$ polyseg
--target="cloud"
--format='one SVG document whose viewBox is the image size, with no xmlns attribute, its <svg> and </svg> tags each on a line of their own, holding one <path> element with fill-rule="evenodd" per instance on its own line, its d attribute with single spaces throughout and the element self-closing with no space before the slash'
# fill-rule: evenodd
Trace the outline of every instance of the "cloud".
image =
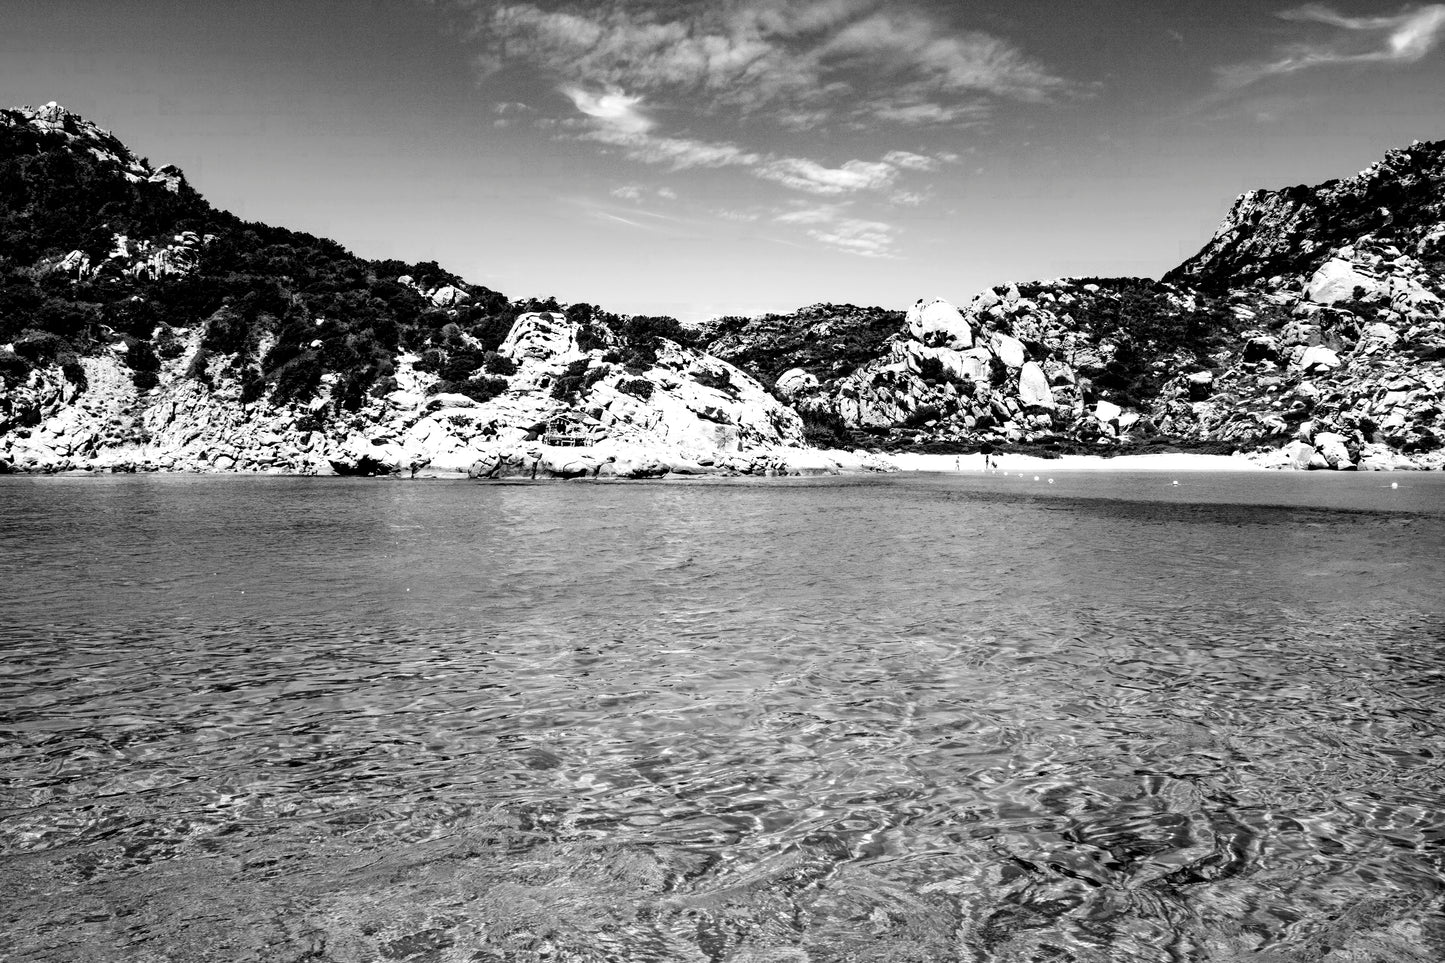
<svg viewBox="0 0 1445 963">
<path fill-rule="evenodd" d="M 915 205 L 923 198 L 914 192 L 891 192 L 904 171 L 921 172 L 936 170 L 942 160 L 906 151 L 891 151 L 878 161 L 849 160 L 834 168 L 808 158 L 773 155 L 750 151 L 728 142 L 715 142 L 603 127 L 581 134 L 581 139 L 599 142 L 621 149 L 625 157 L 644 163 L 668 165 L 673 171 L 696 168 L 744 167 L 760 179 L 780 184 L 790 189 L 821 196 L 839 196 L 863 192 L 889 193 L 900 204 Z M 630 192 L 636 187 L 639 198 L 643 189 L 634 185 L 618 189 Z"/>
<path fill-rule="evenodd" d="M 714 142 L 682 137 L 671 137 L 642 132 L 601 128 L 582 135 L 582 139 L 590 140 L 620 148 L 628 159 L 651 164 L 667 164 L 674 170 L 736 166 L 752 166 L 764 160 L 763 154 L 749 151 L 727 142 Z"/>
<path fill-rule="evenodd" d="M 773 219 L 775 223 L 804 226 L 806 235 L 814 240 L 841 251 L 863 257 L 878 258 L 895 258 L 896 228 L 885 222 L 855 217 L 850 214 L 847 203 L 832 203 L 800 207 L 778 214 Z"/>
<path fill-rule="evenodd" d="M 1219 84 L 1226 89 L 1238 89 L 1271 77 L 1290 75 L 1310 68 L 1355 64 L 1405 65 L 1418 62 L 1433 51 L 1445 33 L 1445 3 L 1409 8 L 1390 16 L 1353 17 L 1340 14 L 1321 4 L 1312 4 L 1278 13 L 1278 18 L 1291 22 L 1326 25 L 1343 32 L 1324 40 L 1292 43 L 1277 49 L 1272 57 L 1265 61 L 1227 66 L 1218 71 Z"/>
<path fill-rule="evenodd" d="M 612 197 L 633 202 L 641 202 L 645 199 L 652 197 L 664 200 L 676 200 L 679 194 L 667 186 L 650 189 L 640 184 L 627 184 L 614 188 L 609 192 Z"/>
<path fill-rule="evenodd" d="M 722 208 L 712 210 L 713 214 L 719 218 L 724 220 L 743 223 L 752 222 L 759 219 L 760 214 L 754 211 L 750 211 Z"/>
<path fill-rule="evenodd" d="M 898 177 L 899 167 L 886 161 L 870 162 L 851 160 L 836 168 L 830 168 L 811 160 L 802 158 L 784 157 L 769 162 L 753 171 L 757 177 L 777 182 L 794 189 L 820 195 L 837 195 L 866 190 L 881 190 L 891 185 Z"/>
<path fill-rule="evenodd" d="M 979 91 L 1014 99 L 1041 102 L 1068 85 L 1006 40 L 976 30 L 956 33 L 940 31 L 936 21 L 914 10 L 879 12 L 851 24 L 831 38 L 822 51 L 825 58 L 851 59 L 883 64 L 890 74 L 911 74 L 940 91 Z"/>
<path fill-rule="evenodd" d="M 886 223 L 854 218 L 842 218 L 829 229 L 814 229 L 807 232 L 810 237 L 848 253 L 871 258 L 895 258 L 893 228 Z"/>
<path fill-rule="evenodd" d="M 880 99 L 863 105 L 855 112 L 862 117 L 909 126 L 940 126 L 963 127 L 976 125 L 991 116 L 993 112 L 992 107 L 982 103 L 970 103 L 946 105 L 927 100 L 910 101 L 899 97 L 889 97 Z"/>
<path fill-rule="evenodd" d="M 642 134 L 656 126 L 651 119 L 642 114 L 640 108 L 642 97 L 627 95 L 616 89 L 601 93 L 594 93 L 578 87 L 565 86 L 560 89 L 574 104 L 578 110 L 609 128 L 631 134 Z"/>
<path fill-rule="evenodd" d="M 654 0 L 617 0 L 605 5 L 574 1 L 549 11 L 532 2 L 452 0 L 472 11 L 477 65 L 485 78 L 511 68 L 540 71 L 570 89 L 630 90 L 663 104 L 713 116 L 762 118 L 791 129 L 809 129 L 847 118 L 859 103 L 880 102 L 876 120 L 909 124 L 944 123 L 973 118 L 985 108 L 977 97 L 1038 102 L 1068 90 L 1071 85 L 1006 39 L 978 31 L 956 29 L 947 10 L 898 9 L 882 0 L 733 0 L 729 2 L 679 4 Z M 910 91 L 901 102 L 887 98 L 902 85 Z"/>
<path fill-rule="evenodd" d="M 940 163 L 934 158 L 902 150 L 893 150 L 882 158 L 883 162 L 899 168 L 918 171 L 934 171 L 938 169 Z"/>
</svg>

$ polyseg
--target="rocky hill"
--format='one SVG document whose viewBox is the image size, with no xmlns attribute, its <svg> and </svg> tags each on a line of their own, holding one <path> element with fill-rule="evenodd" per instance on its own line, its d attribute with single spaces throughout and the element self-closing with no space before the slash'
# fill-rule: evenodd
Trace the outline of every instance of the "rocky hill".
<svg viewBox="0 0 1445 963">
<path fill-rule="evenodd" d="M 1445 207 L 1445 144 L 1414 144 L 1346 181 L 1242 196 L 1206 248 L 1162 279 L 1070 279 L 999 286 L 963 304 L 920 300 L 908 311 L 817 304 L 791 315 L 721 319 L 696 332 L 669 318 L 616 315 L 589 305 L 511 299 L 426 263 L 365 260 L 326 239 L 242 220 L 208 205 L 173 167 L 154 168 L 109 133 L 54 104 L 0 111 L 0 471 L 157 469 L 371 474 L 411 470 L 468 471 L 485 476 L 655 475 L 670 472 L 813 472 L 886 465 L 859 450 L 975 451 L 984 446 L 1051 452 L 1238 451 L 1280 466 L 1343 468 L 1440 467 L 1445 461 Z"/>
<path fill-rule="evenodd" d="M 173 167 L 154 168 L 109 133 L 56 105 L 0 111 L 0 470 L 176 470 L 380 473 L 413 468 L 505 474 L 658 474 L 671 470 L 787 471 L 836 469 L 837 461 L 802 451 L 798 417 L 737 368 L 694 350 L 695 334 L 670 318 L 618 316 L 581 303 L 564 309 L 552 299 L 517 301 L 454 276 L 433 263 L 367 262 L 326 239 L 240 220 L 210 207 Z M 547 455 L 546 440 L 586 445 L 589 457 Z"/>
<path fill-rule="evenodd" d="M 1200 252 L 1166 275 L 1164 279 L 1217 291 L 1240 287 L 1262 279 L 1276 279 L 1276 288 L 1289 278 L 1312 276 L 1341 250 L 1367 239 L 1381 248 L 1393 247 L 1407 260 L 1402 268 L 1417 268 L 1438 278 L 1445 263 L 1445 143 L 1420 144 L 1387 153 L 1383 159 L 1351 178 L 1330 181 L 1315 187 L 1299 186 L 1276 191 L 1256 190 L 1240 195 L 1212 239 Z"/>
<path fill-rule="evenodd" d="M 729 324 L 706 332 L 704 346 L 744 368 L 768 370 L 778 395 L 799 410 L 812 441 L 931 451 L 975 451 L 986 445 L 1042 452 L 1189 450 L 1247 453 L 1270 464 L 1318 468 L 1437 468 L 1445 464 L 1445 190 L 1445 142 L 1394 151 L 1357 177 L 1312 188 L 1252 192 L 1240 198 L 1209 245 L 1163 279 L 1066 279 L 995 287 L 959 308 L 945 301 L 917 302 L 891 335 L 857 325 L 848 309 L 809 308 L 798 316 Z M 797 335 L 837 316 L 856 347 L 841 369 L 814 345 L 794 349 Z"/>
</svg>

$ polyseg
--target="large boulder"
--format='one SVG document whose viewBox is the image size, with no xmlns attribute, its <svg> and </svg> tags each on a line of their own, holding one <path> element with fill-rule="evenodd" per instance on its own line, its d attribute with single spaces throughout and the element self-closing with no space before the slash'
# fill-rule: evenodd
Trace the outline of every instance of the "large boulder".
<svg viewBox="0 0 1445 963">
<path fill-rule="evenodd" d="M 1311 278 L 1306 287 L 1306 295 L 1310 300 L 1320 304 L 1334 304 L 1355 299 L 1358 293 L 1367 299 L 1380 294 L 1382 287 L 1376 278 L 1359 272 L 1352 261 L 1341 258 L 1333 258 L 1322 265 Z"/>
<path fill-rule="evenodd" d="M 800 368 L 793 368 L 780 375 L 775 384 L 775 392 L 779 397 L 789 400 L 814 389 L 819 386 L 818 378 L 804 369 Z"/>
<path fill-rule="evenodd" d="M 1098 421 L 1105 424 L 1115 421 L 1121 416 L 1123 409 L 1118 405 L 1105 400 L 1099 400 L 1096 404 L 1093 414 Z"/>
<path fill-rule="evenodd" d="M 1337 470 L 1347 470 L 1353 468 L 1354 464 L 1349 451 L 1345 437 L 1339 433 L 1331 432 L 1319 432 L 1314 437 L 1314 446 L 1317 451 L 1324 459 L 1330 469 Z"/>
<path fill-rule="evenodd" d="M 907 313 L 906 323 L 910 336 L 916 340 L 932 346 L 945 346 L 965 350 L 973 345 L 972 329 L 955 306 L 946 300 L 936 299 L 928 302 L 919 299 Z"/>
<path fill-rule="evenodd" d="M 519 363 L 529 359 L 545 360 L 578 353 L 577 328 L 559 312 L 539 312 L 524 314 L 518 317 L 498 350 L 499 354 Z"/>
<path fill-rule="evenodd" d="M 1301 369 L 1307 372 L 1313 370 L 1330 370 L 1340 366 L 1341 361 L 1336 352 L 1321 345 L 1315 345 L 1306 349 L 1301 356 L 1298 365 Z"/>
<path fill-rule="evenodd" d="M 1026 357 L 1026 351 L 1022 342 L 1010 335 L 997 331 L 992 337 L 992 352 L 1010 369 L 1020 369 L 1024 364 Z"/>
<path fill-rule="evenodd" d="M 1047 377 L 1036 362 L 1030 361 L 1021 366 L 1019 377 L 1019 402 L 1026 407 L 1053 408 L 1054 404 L 1053 395 Z"/>
</svg>

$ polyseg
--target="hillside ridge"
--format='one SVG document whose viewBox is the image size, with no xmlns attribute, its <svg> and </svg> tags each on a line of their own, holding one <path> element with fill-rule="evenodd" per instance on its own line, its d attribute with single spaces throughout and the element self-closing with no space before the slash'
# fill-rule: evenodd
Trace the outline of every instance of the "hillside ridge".
<svg viewBox="0 0 1445 963">
<path fill-rule="evenodd" d="M 1070 278 L 995 286 L 962 306 L 920 299 L 909 311 L 819 303 L 785 315 L 718 319 L 695 331 L 670 318 L 616 315 L 593 305 L 510 299 L 428 262 L 366 261 L 329 239 L 242 220 L 207 204 L 174 166 L 153 167 L 107 131 L 54 103 L 0 111 L 0 469 L 34 471 L 151 469 L 376 474 L 422 467 L 487 475 L 659 474 L 668 471 L 826 471 L 886 464 L 860 451 L 969 451 L 995 446 L 1044 453 L 1141 451 L 1165 447 L 1236 452 L 1279 465 L 1336 469 L 1438 467 L 1445 459 L 1445 326 L 1443 312 L 1445 141 L 1393 151 L 1359 175 L 1310 188 L 1248 192 L 1236 201 L 1208 245 L 1162 279 Z M 560 456 L 544 442 L 581 443 Z"/>
</svg>

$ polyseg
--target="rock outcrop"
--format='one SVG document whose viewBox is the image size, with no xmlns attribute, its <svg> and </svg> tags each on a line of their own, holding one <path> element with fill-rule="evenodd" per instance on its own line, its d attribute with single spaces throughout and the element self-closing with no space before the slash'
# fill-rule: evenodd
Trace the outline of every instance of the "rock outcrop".
<svg viewBox="0 0 1445 963">
<path fill-rule="evenodd" d="M 468 472 L 477 477 L 653 477 L 698 474 L 803 474 L 888 469 L 888 461 L 854 453 L 802 451 L 802 422 L 742 371 L 716 358 L 667 342 L 653 365 L 639 371 L 605 360 L 607 349 L 579 350 L 576 326 L 559 314 L 537 313 L 518 318 L 504 344 L 519 363 L 503 391 L 483 402 L 461 394 L 433 393 L 438 376 L 416 370 L 414 356 L 403 356 L 396 370 L 397 388 L 345 418 L 319 426 L 316 412 L 330 404 L 326 392 L 308 404 L 279 404 L 263 399 L 242 403 L 235 383 L 212 389 L 185 375 L 197 349 L 197 332 L 187 332 L 184 352 L 162 365 L 156 388 L 138 391 L 121 355 L 83 358 L 84 388 L 57 368 L 43 368 L 7 394 L 0 409 L 0 459 L 15 471 L 175 471 L 369 475 Z M 585 371 L 577 391 L 558 394 L 557 383 L 579 368 Z"/>
<path fill-rule="evenodd" d="M 755 326 L 733 324 L 710 348 L 736 360 L 760 358 L 787 370 L 777 389 L 803 416 L 812 437 L 904 449 L 962 450 L 984 444 L 1029 445 L 1054 450 L 1111 452 L 1158 444 L 1251 451 L 1267 463 L 1304 468 L 1439 468 L 1445 460 L 1445 142 L 1396 150 L 1356 177 L 1313 187 L 1242 195 L 1206 248 L 1158 282 L 1135 279 L 1071 279 L 997 287 L 976 296 L 959 311 L 939 300 L 917 302 L 890 335 L 875 340 L 872 357 L 854 357 L 842 372 L 804 350 L 788 350 L 787 324 L 775 318 Z"/>
</svg>

